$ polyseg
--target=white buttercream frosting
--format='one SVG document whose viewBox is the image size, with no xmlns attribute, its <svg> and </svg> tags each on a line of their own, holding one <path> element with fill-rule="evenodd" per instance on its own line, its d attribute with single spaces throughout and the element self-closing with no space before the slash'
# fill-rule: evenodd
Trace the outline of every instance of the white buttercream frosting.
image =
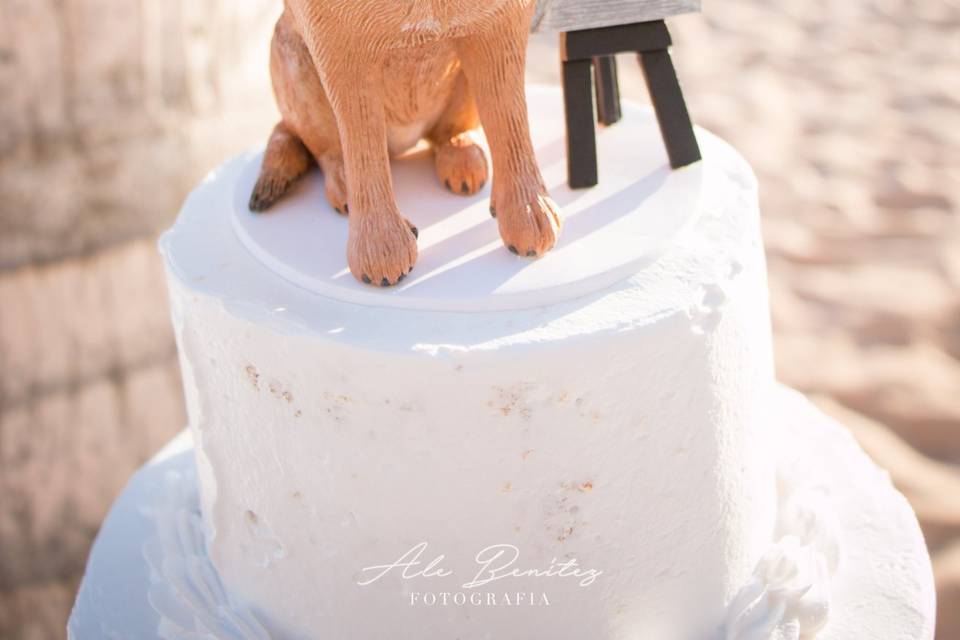
<svg viewBox="0 0 960 640">
<path fill-rule="evenodd" d="M 935 596 L 931 565 L 917 521 L 905 498 L 892 487 L 889 476 L 872 463 L 847 431 L 821 413 L 798 393 L 779 387 L 765 398 L 769 416 L 765 421 L 770 456 L 777 459 L 781 478 L 796 478 L 795 471 L 802 470 L 800 481 L 785 486 L 814 488 L 843 542 L 843 555 L 831 584 L 829 622 L 816 636 L 817 640 L 849 640 L 853 638 L 905 638 L 931 640 L 934 634 Z M 171 471 L 178 482 L 196 484 L 198 478 L 194 462 L 194 447 L 189 433 L 183 433 L 137 473 L 114 505 L 99 532 L 68 624 L 67 637 L 73 640 L 102 640 L 106 638 L 155 638 L 166 623 L 148 598 L 158 579 L 143 553 L 176 519 L 175 513 L 198 513 L 198 491 L 186 486 L 170 491 Z M 197 561 L 197 544 L 163 545 L 165 566 Z M 203 619 L 214 620 L 224 597 L 200 598 L 202 590 L 184 589 L 180 593 L 194 596 L 190 608 L 214 607 Z M 209 629 L 215 638 L 230 638 L 230 626 Z M 310 635 L 317 639 L 334 635 L 320 627 Z M 195 629 L 185 631 L 185 638 L 196 638 Z M 722 638 L 724 630 L 719 627 L 716 634 L 704 636 Z M 700 603 L 689 600 L 686 605 L 694 610 Z M 183 502 L 173 505 L 174 496 Z M 247 607 L 243 615 L 253 615 Z"/>
<path fill-rule="evenodd" d="M 782 467 L 780 476 L 777 539 L 758 564 L 751 579 L 739 592 L 729 607 L 725 628 L 727 640 L 791 640 L 812 639 L 825 627 L 829 618 L 831 595 L 830 582 L 838 567 L 840 559 L 839 538 L 831 513 L 830 494 L 827 488 L 813 486 L 810 481 L 815 475 L 807 473 L 799 474 L 790 466 Z"/>
<path fill-rule="evenodd" d="M 424 287 L 408 309 L 401 291 L 384 292 L 389 304 L 330 273 L 321 296 L 287 282 L 248 250 L 231 228 L 237 184 L 257 156 L 240 157 L 211 176 L 190 199 L 163 243 L 197 459 L 201 508 L 210 558 L 229 597 L 251 603 L 265 629 L 280 637 L 378 638 L 385 637 L 464 638 L 704 638 L 721 632 L 728 603 L 751 576 L 776 527 L 776 481 L 764 444 L 758 406 L 773 384 L 766 282 L 755 181 L 746 163 L 724 143 L 701 131 L 704 160 L 691 224 L 637 244 L 655 248 L 612 285 L 601 272 L 583 280 L 564 296 L 542 269 L 544 298 L 532 289 L 523 303 L 478 311 L 473 288 L 495 286 L 477 271 L 496 261 L 500 274 L 525 273 L 527 263 L 486 242 L 496 223 L 487 218 L 445 239 L 451 225 L 422 229 L 431 247 L 477 242 L 475 259 L 435 272 L 468 290 L 455 294 L 470 304 L 459 311 L 439 298 L 450 287 Z M 561 128 L 540 126 L 534 132 L 547 182 L 572 221 L 563 240 L 574 245 L 604 225 L 632 223 L 659 200 L 641 196 L 657 189 L 663 145 L 609 145 L 609 135 L 645 140 L 658 135 L 652 113 L 627 105 L 624 123 L 601 133 L 601 144 L 619 156 L 601 155 L 601 186 L 585 194 L 562 189 Z M 437 189 L 426 157 L 401 161 L 400 206 L 416 224 L 418 201 L 449 197 Z M 518 555 L 512 576 L 476 587 L 486 557 L 497 550 Z M 393 570 L 364 586 L 376 568 L 419 550 L 425 572 Z M 564 269 L 587 272 L 603 263 L 572 246 Z M 558 92 L 532 95 L 532 112 L 553 113 Z M 316 237 L 316 252 L 343 252 L 338 238 Z M 467 209 L 484 204 L 480 198 L 447 203 Z M 282 209 L 263 222 L 290 224 Z M 594 572 L 587 586 L 569 572 Z M 622 182 L 630 167 L 638 171 L 634 184 Z M 444 593 L 453 600 L 447 605 L 429 602 Z M 604 166 L 617 175 L 605 182 Z"/>
<path fill-rule="evenodd" d="M 798 474 L 795 467 L 780 468 L 778 485 L 780 496 L 776 540 L 758 564 L 751 579 L 740 591 L 729 606 L 724 636 L 729 640 L 797 640 L 815 637 L 827 624 L 830 608 L 830 581 L 838 569 L 840 556 L 838 531 L 830 512 L 831 494 L 826 486 L 815 486 L 812 480 L 823 477 L 823 472 Z M 143 552 L 150 569 L 149 600 L 160 616 L 159 636 L 165 640 L 210 639 L 269 640 L 271 636 L 245 604 L 238 602 L 227 593 L 207 554 L 195 477 L 178 470 L 165 472 L 162 502 L 146 511 L 154 525 L 153 534 L 144 545 Z"/>
<path fill-rule="evenodd" d="M 178 471 L 169 471 L 166 475 L 162 502 L 146 514 L 155 522 L 154 535 L 145 542 L 143 552 L 150 568 L 149 601 L 161 617 L 157 635 L 164 640 L 270 640 L 270 635 L 249 609 L 226 591 L 208 555 L 195 478 Z"/>
</svg>

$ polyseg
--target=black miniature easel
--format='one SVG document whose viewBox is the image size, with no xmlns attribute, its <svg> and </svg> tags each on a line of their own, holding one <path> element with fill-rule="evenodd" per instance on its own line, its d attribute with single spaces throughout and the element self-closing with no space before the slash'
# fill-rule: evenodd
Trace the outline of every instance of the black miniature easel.
<svg viewBox="0 0 960 640">
<path fill-rule="evenodd" d="M 571 189 L 596 186 L 598 179 L 593 97 L 595 91 L 598 111 L 597 119 L 601 124 L 612 125 L 621 119 L 620 100 L 615 53 L 636 52 L 644 72 L 651 101 L 654 107 L 671 166 L 676 169 L 699 161 L 701 156 L 691 121 L 668 49 L 672 42 L 664 20 L 645 22 L 565 32 L 561 34 L 561 49 L 567 136 L 568 182 Z M 594 73 L 594 82 L 591 88 L 591 68 Z"/>
</svg>

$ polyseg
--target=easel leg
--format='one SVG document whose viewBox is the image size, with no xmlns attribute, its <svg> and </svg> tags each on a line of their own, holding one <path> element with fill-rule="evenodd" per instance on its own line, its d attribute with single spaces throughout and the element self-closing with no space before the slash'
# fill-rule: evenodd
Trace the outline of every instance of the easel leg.
<svg viewBox="0 0 960 640">
<path fill-rule="evenodd" d="M 622 118 L 621 109 L 616 57 L 612 55 L 606 55 L 593 58 L 595 87 L 597 101 L 598 123 L 608 126 L 616 123 Z"/>
<path fill-rule="evenodd" d="M 669 52 L 664 48 L 638 54 L 643 68 L 650 97 L 655 110 L 672 168 L 678 168 L 697 162 L 702 158 L 690 118 Z"/>
<path fill-rule="evenodd" d="M 595 125 L 594 120 L 591 75 L 592 61 L 588 60 L 563 61 L 563 84 L 567 137 L 568 179 L 569 186 L 575 189 L 595 186 L 598 181 Z"/>
</svg>

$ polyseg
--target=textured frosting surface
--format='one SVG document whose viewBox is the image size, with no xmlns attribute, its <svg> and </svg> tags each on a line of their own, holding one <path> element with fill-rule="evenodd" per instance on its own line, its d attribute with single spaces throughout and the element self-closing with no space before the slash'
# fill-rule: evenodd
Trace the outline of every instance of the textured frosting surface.
<svg viewBox="0 0 960 640">
<path fill-rule="evenodd" d="M 772 462 L 764 452 L 758 406 L 773 384 L 765 272 L 754 178 L 743 160 L 724 143 L 701 131 L 704 182 L 701 209 L 694 225 L 637 273 L 603 289 L 553 304 L 506 311 L 451 312 L 364 306 L 311 294 L 284 281 L 248 254 L 228 224 L 233 186 L 249 158 L 239 158 L 215 173 L 191 196 L 177 224 L 163 240 L 196 453 L 202 511 L 210 558 L 232 600 L 245 603 L 269 632 L 283 638 L 372 638 L 416 637 L 433 638 L 704 638 L 721 631 L 727 606 L 751 576 L 774 534 L 777 495 Z M 500 549 L 498 579 L 477 584 L 491 567 L 489 555 Z M 414 567 L 377 570 L 401 559 L 422 561 Z M 317 251 L 343 251 L 317 238 Z M 424 191 L 437 188 L 423 175 Z"/>
<path fill-rule="evenodd" d="M 831 603 L 831 582 L 838 569 L 841 555 L 840 542 L 832 511 L 832 497 L 829 487 L 815 483 L 825 477 L 824 471 L 811 469 L 808 460 L 804 468 L 797 468 L 795 459 L 783 463 L 779 468 L 778 486 L 779 502 L 775 541 L 758 564 L 750 581 L 741 589 L 728 608 L 725 640 L 797 640 L 815 637 L 829 622 Z"/>
<path fill-rule="evenodd" d="M 144 543 L 143 552 L 150 570 L 149 602 L 159 615 L 158 636 L 164 640 L 182 640 L 186 638 L 207 638 L 225 640 L 270 640 L 270 635 L 243 603 L 235 601 L 224 588 L 216 570 L 209 559 L 199 506 L 199 498 L 195 474 L 171 469 L 163 477 L 163 500 L 156 508 L 147 510 L 155 525 L 154 534 Z"/>
<path fill-rule="evenodd" d="M 831 582 L 827 624 L 816 635 L 817 640 L 848 640 L 852 638 L 903 638 L 931 640 L 935 615 L 933 573 L 917 520 L 905 498 L 893 488 L 887 475 L 873 464 L 847 431 L 825 416 L 799 394 L 779 386 L 766 399 L 763 419 L 770 457 L 777 460 L 781 508 L 779 521 L 797 534 L 797 540 L 838 540 L 841 553 Z M 256 616 L 220 589 L 209 589 L 210 575 L 191 567 L 211 567 L 210 560 L 195 543 L 162 545 L 162 563 L 154 556 L 156 540 L 177 526 L 175 514 L 196 514 L 199 509 L 191 434 L 184 432 L 133 478 L 112 509 L 97 538 L 67 631 L 70 640 L 101 640 L 105 638 L 160 638 L 166 631 L 179 640 L 251 639 L 259 635 L 237 635 L 236 616 L 254 624 Z M 734 627 L 729 622 L 742 619 L 739 595 L 729 608 L 726 627 L 704 638 L 719 640 L 733 633 L 750 633 L 752 637 L 775 640 L 800 637 L 799 619 L 785 614 L 788 607 L 752 607 L 751 625 Z M 782 508 L 794 497 L 806 496 L 799 502 L 825 516 L 832 527 L 809 527 L 783 514 L 799 512 Z M 196 611 L 192 619 L 151 604 L 156 589 L 162 582 L 177 586 L 178 607 Z M 765 549 L 785 532 L 781 528 L 765 544 Z M 318 628 L 311 637 L 324 638 L 332 635 Z M 833 545 L 813 544 L 813 548 L 827 550 Z M 807 535 L 819 529 L 830 536 Z M 751 579 L 744 588 L 757 584 Z M 182 540 L 196 540 L 192 534 Z M 176 614 L 177 626 L 170 626 Z"/>
</svg>

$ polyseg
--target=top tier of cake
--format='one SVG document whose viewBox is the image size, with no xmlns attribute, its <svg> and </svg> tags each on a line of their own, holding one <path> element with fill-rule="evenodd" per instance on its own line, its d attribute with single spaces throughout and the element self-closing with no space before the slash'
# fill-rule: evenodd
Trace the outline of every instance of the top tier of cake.
<svg viewBox="0 0 960 640">
<path fill-rule="evenodd" d="M 209 177 L 189 199 L 176 225 L 163 239 L 211 557 L 233 601 L 246 604 L 275 636 L 287 638 L 704 638 L 719 631 L 725 607 L 748 577 L 772 535 L 775 488 L 757 407 L 773 383 L 765 272 L 755 181 L 747 164 L 726 144 L 701 130 L 702 164 L 670 173 L 652 112 L 626 104 L 624 121 L 600 133 L 600 187 L 572 193 L 564 187 L 560 91 L 537 89 L 529 94 L 535 146 L 550 189 L 569 220 L 556 250 L 540 262 L 512 256 L 499 243 L 484 192 L 468 199 L 443 193 L 425 156 L 413 154 L 393 166 L 401 210 L 421 231 L 421 257 L 412 277 L 393 290 L 362 287 L 346 271 L 344 248 L 347 221 L 327 209 L 316 174 L 274 212 L 255 218 L 243 205 L 259 156 L 239 157 Z M 524 573 L 471 586 L 491 548 L 519 554 L 515 567 Z M 599 572 L 588 585 L 570 577 L 531 575 L 572 561 L 583 571 Z M 423 566 L 376 577 L 377 568 L 418 550 Z M 442 575 L 421 575 L 425 565 L 441 554 Z M 520 592 L 541 603 L 500 606 Z"/>
</svg>

